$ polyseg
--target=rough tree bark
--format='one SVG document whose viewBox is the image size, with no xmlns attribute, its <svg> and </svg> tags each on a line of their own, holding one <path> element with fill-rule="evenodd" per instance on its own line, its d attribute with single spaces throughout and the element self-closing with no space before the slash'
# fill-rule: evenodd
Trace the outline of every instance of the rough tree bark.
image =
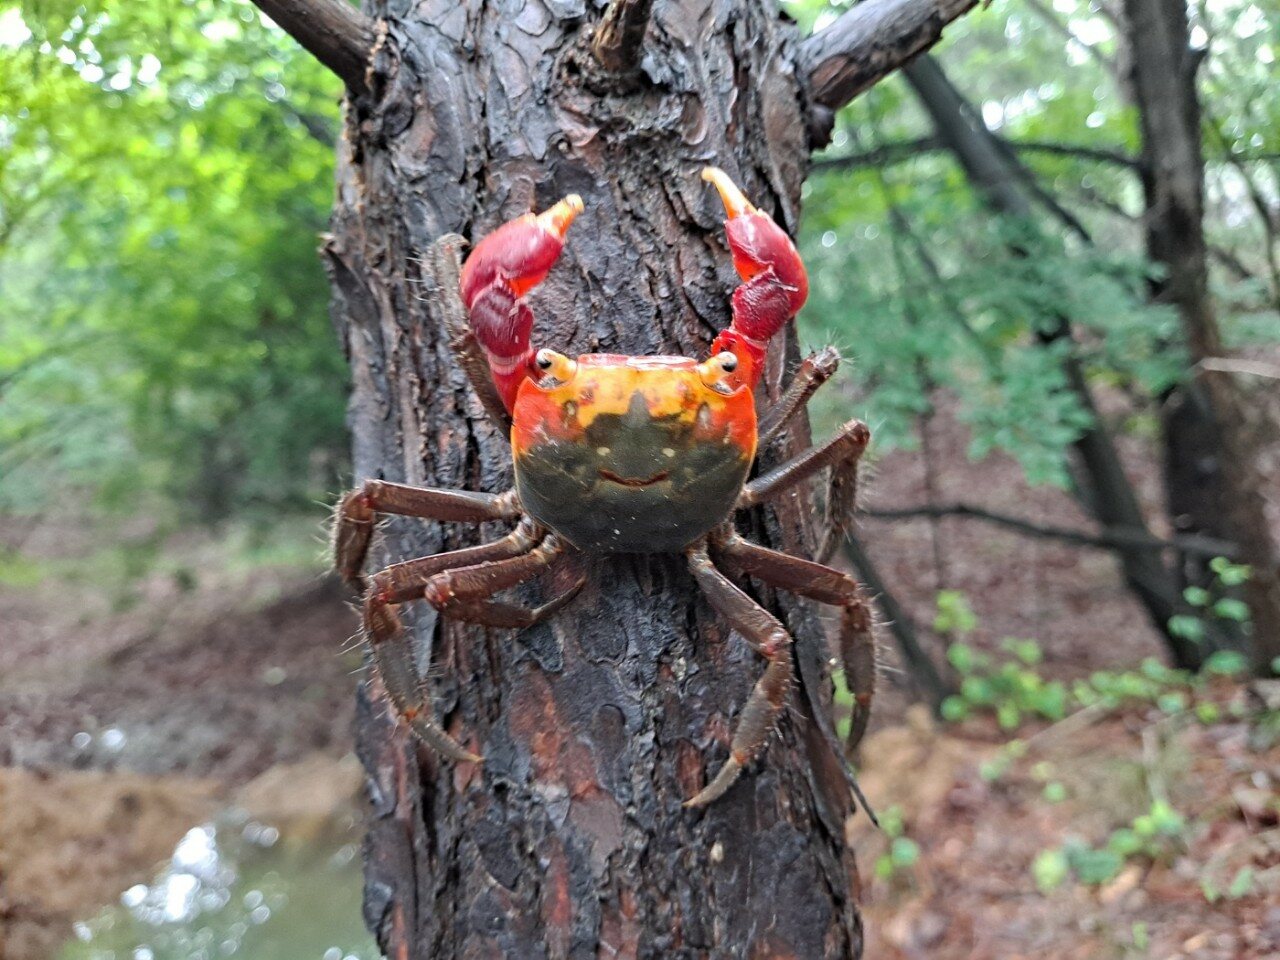
<svg viewBox="0 0 1280 960">
<path fill-rule="evenodd" d="M 728 729 L 760 668 L 757 659 L 699 598 L 680 558 L 651 556 L 601 559 L 579 599 L 551 622 L 519 634 L 462 627 L 423 609 L 406 612 L 421 655 L 436 665 L 427 681 L 444 726 L 485 751 L 484 769 L 443 764 L 392 722 L 373 684 L 363 689 L 356 733 L 373 803 L 366 855 L 366 920 L 394 960 L 472 957 L 853 957 L 861 953 L 856 866 L 843 834 L 852 805 L 838 759 L 813 721 L 829 711 L 825 644 L 811 607 L 783 597 L 765 597 L 798 637 L 800 668 L 790 714 L 760 767 L 704 813 L 680 808 L 725 756 Z M 757 203 L 794 231 L 810 147 L 806 70 L 795 31 L 770 1 L 616 3 L 608 18 L 617 37 L 644 36 L 642 57 L 592 40 L 603 11 L 580 0 L 510 3 L 378 0 L 366 9 L 376 39 L 366 71 L 351 80 L 332 234 L 323 247 L 335 293 L 334 317 L 354 371 L 350 413 L 356 476 L 497 492 L 511 485 L 509 446 L 483 414 L 450 352 L 422 259 L 439 236 L 453 231 L 475 239 L 511 217 L 575 191 L 587 201 L 558 267 L 534 296 L 536 341 L 565 352 L 700 353 L 727 322 L 732 275 L 714 197 L 697 176 L 706 162 L 723 165 Z M 838 47 L 872 82 L 921 49 L 973 1 L 915 0 L 943 11 L 926 23 L 868 16 Z M 397 520 L 385 527 L 383 561 L 464 546 L 500 532 Z M 814 543 L 807 504 L 798 496 L 752 519 L 754 539 L 803 555 Z M 774 349 L 766 382 L 771 395 L 797 349 L 793 335 Z M 768 453 L 777 459 L 806 441 L 803 421 Z M 305 14 L 289 28 L 312 50 Z M 902 0 L 873 0 L 864 6 L 895 12 Z M 637 33 L 634 18 L 652 6 L 648 28 Z"/>
<path fill-rule="evenodd" d="M 1199 103 L 1194 75 L 1203 52 L 1192 49 L 1187 11 L 1181 0 L 1125 0 L 1123 7 L 1130 52 L 1132 88 L 1138 106 L 1143 142 L 1143 180 L 1147 209 L 1144 219 L 1149 257 L 1168 268 L 1156 287 L 1157 299 L 1174 305 L 1180 316 L 1197 382 L 1217 427 L 1214 445 L 1220 450 L 1220 500 L 1241 558 L 1254 569 L 1245 593 L 1253 615 L 1252 658 L 1258 674 L 1269 675 L 1272 662 L 1280 655 L 1280 547 L 1269 519 L 1268 491 L 1275 488 L 1262 477 L 1257 446 L 1250 432 L 1251 417 L 1246 400 L 1228 373 L 1209 368 L 1225 352 L 1208 285 L 1207 252 L 1203 227 L 1203 161 Z M 1189 441 L 1203 443 L 1204 437 L 1188 436 Z M 1208 477 L 1202 481 L 1208 487 L 1215 478 Z"/>
</svg>

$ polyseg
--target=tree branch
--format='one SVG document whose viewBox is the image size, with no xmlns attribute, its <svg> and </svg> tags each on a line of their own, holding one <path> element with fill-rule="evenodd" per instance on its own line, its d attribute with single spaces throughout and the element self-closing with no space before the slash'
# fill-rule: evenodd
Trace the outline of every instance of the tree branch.
<svg viewBox="0 0 1280 960">
<path fill-rule="evenodd" d="M 372 20 L 344 0 L 253 0 L 256 6 L 342 80 L 350 90 L 364 91 L 366 70 L 374 48 L 375 27 Z"/>
<path fill-rule="evenodd" d="M 635 69 L 640 61 L 643 49 L 643 42 L 654 0 L 612 0 L 595 32 L 592 44 L 592 53 L 603 68 L 610 73 L 625 74 Z"/>
<path fill-rule="evenodd" d="M 901 162 L 919 154 L 947 150 L 947 146 L 935 135 L 887 144 L 863 153 L 821 158 L 814 161 L 813 170 L 855 169 L 873 166 L 886 166 Z M 1039 153 L 1083 159 L 1135 169 L 1140 167 L 1140 159 L 1116 150 L 1045 141 L 1029 141 L 995 138 L 1010 149 L 1018 153 Z"/>
<path fill-rule="evenodd" d="M 940 38 L 944 27 L 975 6 L 978 0 L 863 0 L 828 26 L 803 41 L 797 57 L 798 74 L 807 80 L 812 105 L 831 111 L 836 110 L 915 56 L 933 46 Z"/>
<path fill-rule="evenodd" d="M 1189 555 L 1235 558 L 1237 551 L 1236 544 L 1210 537 L 1195 535 L 1176 536 L 1167 540 L 1152 535 L 1144 530 L 1117 526 L 1104 528 L 1098 535 L 1068 528 L 1036 524 L 1026 520 L 962 503 L 893 509 L 862 509 L 862 515 L 876 519 L 935 518 L 949 516 L 980 520 L 1009 528 L 1033 537 L 1061 540 L 1083 546 L 1111 549 L 1123 547 L 1148 547 L 1152 549 L 1173 549 Z"/>
</svg>

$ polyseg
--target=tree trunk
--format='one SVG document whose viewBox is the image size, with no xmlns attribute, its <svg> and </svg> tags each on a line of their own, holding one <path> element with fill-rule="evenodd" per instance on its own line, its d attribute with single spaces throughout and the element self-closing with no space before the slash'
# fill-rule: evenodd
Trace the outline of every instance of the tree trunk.
<svg viewBox="0 0 1280 960">
<path fill-rule="evenodd" d="M 488 762 L 472 773 L 438 761 L 389 719 L 378 688 L 366 687 L 357 726 L 358 748 L 370 778 L 374 813 L 367 845 L 366 919 L 390 958 L 535 957 L 849 957 L 861 954 L 856 868 L 842 835 L 851 806 L 835 757 L 807 717 L 828 707 L 821 628 L 806 605 L 773 603 L 798 638 L 802 684 L 762 765 L 704 813 L 681 808 L 726 755 L 727 733 L 762 665 L 701 599 L 678 556 L 621 556 L 598 560 L 580 598 L 549 623 L 518 634 L 441 621 L 426 607 L 407 612 L 442 723 L 482 746 Z M 365 90 L 351 94 L 333 231 L 324 248 L 336 293 L 335 319 L 352 363 L 354 386 L 350 412 L 357 477 L 500 492 L 512 485 L 509 445 L 486 419 L 452 357 L 420 262 L 436 238 L 453 231 L 475 240 L 505 220 L 573 192 L 587 202 L 559 264 L 534 295 L 535 342 L 566 352 L 701 354 L 728 319 L 733 276 L 714 195 L 697 176 L 705 163 L 722 164 L 756 203 L 794 232 L 809 151 L 793 29 L 767 1 L 656 4 L 639 68 L 611 76 L 590 52 L 590 27 L 600 16 L 574 0 L 500 6 L 428 0 L 371 11 L 385 17 Z M 394 520 L 385 527 L 384 562 L 477 543 L 481 530 Z M 799 498 L 754 520 L 754 538 L 799 554 L 811 547 L 804 502 Z M 782 344 L 771 361 L 770 391 L 777 392 Z"/>
<path fill-rule="evenodd" d="M 934 123 L 938 138 L 952 150 L 975 190 L 992 211 L 1031 224 L 1033 208 L 1018 184 L 1028 184 L 1031 176 L 1012 153 L 994 136 L 933 59 L 925 55 L 906 67 L 904 73 Z M 1070 318 L 1057 312 L 1049 317 L 1053 325 L 1044 329 L 1040 337 L 1045 344 L 1068 342 L 1072 344 L 1063 361 L 1069 387 L 1093 422 L 1073 444 L 1077 462 L 1078 491 L 1087 509 L 1104 528 L 1116 527 L 1145 533 L 1149 532 L 1137 495 L 1125 472 L 1113 440 L 1099 412 L 1074 346 Z M 1127 584 L 1144 607 L 1153 627 L 1160 632 L 1176 666 L 1197 670 L 1205 654 L 1197 645 L 1169 630 L 1169 620 L 1179 610 L 1179 591 L 1158 550 L 1132 545 L 1115 547 Z M 1014 244 L 1010 251 L 1013 256 L 1026 257 L 1028 251 Z"/>
<path fill-rule="evenodd" d="M 1259 452 L 1249 430 L 1248 406 L 1229 374 L 1208 370 L 1202 362 L 1223 355 L 1223 345 L 1208 287 L 1207 255 L 1203 227 L 1203 167 L 1200 115 L 1194 76 L 1201 53 L 1191 49 L 1187 12 L 1182 0 L 1125 0 L 1123 6 L 1131 51 L 1131 72 L 1142 132 L 1147 208 L 1145 222 L 1149 257 L 1167 268 L 1156 296 L 1179 311 L 1195 375 L 1212 412 L 1221 452 L 1221 482 L 1225 510 L 1242 558 L 1253 570 L 1245 593 L 1253 615 L 1252 650 L 1255 669 L 1265 676 L 1280 653 L 1280 547 L 1269 522 L 1265 480 L 1260 473 Z"/>
</svg>

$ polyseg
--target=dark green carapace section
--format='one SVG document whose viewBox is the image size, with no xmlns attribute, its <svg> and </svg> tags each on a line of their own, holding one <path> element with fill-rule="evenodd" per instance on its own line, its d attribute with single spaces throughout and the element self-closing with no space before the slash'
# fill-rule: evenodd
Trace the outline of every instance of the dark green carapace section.
<svg viewBox="0 0 1280 960">
<path fill-rule="evenodd" d="M 582 442 L 548 442 L 531 447 L 516 462 L 516 486 L 525 511 L 584 551 L 600 553 L 646 553 L 679 551 L 728 517 L 750 469 L 750 460 L 742 449 L 728 442 L 695 440 L 693 424 L 674 418 L 653 418 L 634 410 L 624 415 L 598 415 L 589 426 Z"/>
</svg>

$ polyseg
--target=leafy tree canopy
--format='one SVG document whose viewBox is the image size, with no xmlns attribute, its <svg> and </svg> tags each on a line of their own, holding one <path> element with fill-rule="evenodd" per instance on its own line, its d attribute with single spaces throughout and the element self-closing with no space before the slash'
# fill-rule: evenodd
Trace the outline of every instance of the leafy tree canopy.
<svg viewBox="0 0 1280 960">
<path fill-rule="evenodd" d="M 0 6 L 0 337 L 0 507 L 34 509 L 53 498 L 83 493 L 108 506 L 156 499 L 205 518 L 291 504 L 333 488 L 342 458 L 345 367 L 327 318 L 327 285 L 315 252 L 332 196 L 333 141 L 338 127 L 339 83 L 278 30 L 267 26 L 249 3 L 177 0 L 140 4 L 108 0 L 91 6 L 49 0 Z"/>
</svg>

